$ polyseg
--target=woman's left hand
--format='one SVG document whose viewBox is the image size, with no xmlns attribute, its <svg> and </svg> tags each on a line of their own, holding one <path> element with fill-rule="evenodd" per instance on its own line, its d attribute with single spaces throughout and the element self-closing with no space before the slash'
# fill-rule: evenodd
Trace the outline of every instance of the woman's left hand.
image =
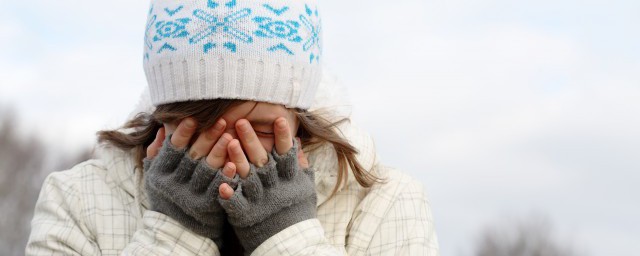
<svg viewBox="0 0 640 256">
<path fill-rule="evenodd" d="M 268 154 L 261 143 L 251 125 L 246 119 L 241 119 L 236 122 L 235 126 L 239 139 L 234 139 L 228 144 L 227 151 L 233 171 L 224 174 L 231 178 L 237 173 L 242 179 L 246 178 L 250 170 L 250 163 L 258 167 L 264 166 L 268 161 Z M 282 155 L 289 151 L 293 146 L 293 136 L 288 124 L 286 118 L 280 117 L 274 121 L 275 150 L 278 154 Z M 220 196 L 224 199 L 230 199 L 233 195 L 234 189 L 226 183 L 219 187 Z M 297 152 L 298 161 L 301 169 L 305 169 L 309 167 L 309 163 L 300 146 Z M 297 138 L 299 146 L 302 144 L 298 137 Z"/>
<path fill-rule="evenodd" d="M 293 141 L 292 134 L 284 118 L 278 118 L 274 123 L 275 146 L 272 151 L 267 153 L 246 120 L 239 120 L 236 124 L 239 140 L 231 141 L 227 147 L 230 161 L 235 166 L 240 178 L 235 188 L 225 184 L 220 185 L 218 201 L 227 214 L 229 223 L 233 226 L 239 241 L 245 250 L 249 254 L 265 241 L 279 232 L 297 223 L 316 217 L 316 204 L 317 200 L 314 173 L 301 149 L 299 140 Z M 244 156 L 245 151 L 251 163 Z"/>
</svg>

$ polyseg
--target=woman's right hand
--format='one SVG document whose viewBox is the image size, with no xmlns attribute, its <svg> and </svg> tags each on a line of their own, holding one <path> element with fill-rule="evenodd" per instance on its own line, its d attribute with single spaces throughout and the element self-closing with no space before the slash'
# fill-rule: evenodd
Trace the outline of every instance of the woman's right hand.
<svg viewBox="0 0 640 256">
<path fill-rule="evenodd" d="M 227 146 L 232 139 L 231 135 L 224 133 L 226 127 L 226 123 L 224 119 L 220 119 L 216 124 L 206 131 L 200 134 L 198 138 L 189 149 L 188 153 L 191 158 L 197 160 L 206 155 L 206 162 L 214 169 L 222 168 L 225 162 L 227 155 Z M 196 131 L 196 122 L 191 118 L 185 118 L 180 123 L 171 137 L 171 144 L 180 149 L 187 147 L 189 142 Z M 155 139 L 147 148 L 147 158 L 152 159 L 157 155 L 162 146 L 165 136 L 165 127 L 159 129 Z M 236 166 L 232 166 L 234 170 Z"/>
<path fill-rule="evenodd" d="M 226 214 L 217 201 L 219 185 L 223 183 L 236 184 L 238 180 L 235 169 L 235 165 L 231 162 L 225 164 L 227 156 L 227 146 L 232 139 L 231 135 L 224 133 L 226 124 L 222 118 L 211 128 L 201 133 L 197 139 L 192 145 L 188 145 L 197 128 L 194 118 L 184 118 L 172 134 L 165 136 L 165 128 L 160 128 L 154 141 L 147 147 L 147 156 L 144 160 L 144 170 L 145 188 L 151 205 L 151 209 L 169 216 L 196 233 L 210 238 L 221 248 L 222 232 Z"/>
</svg>

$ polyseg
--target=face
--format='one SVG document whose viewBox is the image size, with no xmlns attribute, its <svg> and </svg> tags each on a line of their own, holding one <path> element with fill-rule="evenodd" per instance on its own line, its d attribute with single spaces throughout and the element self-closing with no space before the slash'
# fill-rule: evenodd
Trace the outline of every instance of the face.
<svg viewBox="0 0 640 256">
<path fill-rule="evenodd" d="M 299 124 L 293 112 L 282 105 L 280 105 L 262 102 L 248 101 L 233 107 L 223 114 L 221 118 L 225 120 L 227 124 L 225 132 L 229 134 L 235 139 L 239 139 L 235 129 L 235 122 L 241 119 L 245 119 L 250 122 L 258 137 L 261 143 L 267 152 L 271 152 L 274 146 L 274 122 L 277 118 L 282 117 L 286 118 L 292 132 L 295 136 Z M 164 126 L 167 134 L 172 133 L 176 128 L 178 123 L 172 124 L 165 123 Z"/>
</svg>

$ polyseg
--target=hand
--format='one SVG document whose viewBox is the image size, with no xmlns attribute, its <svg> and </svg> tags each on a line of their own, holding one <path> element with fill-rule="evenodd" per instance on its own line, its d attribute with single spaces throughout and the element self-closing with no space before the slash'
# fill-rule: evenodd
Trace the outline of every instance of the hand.
<svg viewBox="0 0 640 256">
<path fill-rule="evenodd" d="M 227 147 L 229 143 L 233 138 L 227 133 L 223 133 L 226 127 L 226 123 L 224 119 L 220 119 L 216 124 L 208 130 L 200 134 L 198 138 L 189 149 L 188 153 L 191 159 L 197 160 L 206 155 L 206 162 L 211 168 L 216 169 L 223 167 L 227 156 Z M 188 144 L 196 130 L 195 121 L 191 118 L 186 118 L 180 122 L 171 138 L 171 143 L 177 149 L 184 149 Z M 165 132 L 164 128 L 160 128 L 154 141 L 147 147 L 147 158 L 152 159 L 157 155 L 162 145 L 165 138 Z"/>
<path fill-rule="evenodd" d="M 229 144 L 227 152 L 231 161 L 237 168 L 237 172 L 241 178 L 237 184 L 221 184 L 220 189 L 220 195 L 219 202 L 227 214 L 229 222 L 233 227 L 244 249 L 249 254 L 267 239 L 279 232 L 299 222 L 313 218 L 316 214 L 316 200 L 314 174 L 300 148 L 299 140 L 294 141 L 285 119 L 280 117 L 274 124 L 275 146 L 272 152 L 267 154 L 257 139 L 255 134 L 246 120 L 241 120 L 236 123 L 239 140 L 232 140 Z M 245 151 L 251 162 L 244 156 Z M 245 150 L 243 152 L 240 141 Z"/>
<path fill-rule="evenodd" d="M 156 138 L 147 149 L 147 156 L 144 160 L 145 182 L 145 188 L 151 204 L 151 209 L 162 213 L 176 220 L 189 229 L 196 233 L 211 238 L 220 248 L 222 244 L 222 231 L 226 215 L 217 201 L 219 185 L 224 182 L 231 184 L 237 183 L 238 179 L 232 175 L 226 176 L 221 174 L 220 169 L 224 164 L 223 173 L 235 172 L 232 165 L 224 165 L 228 144 L 232 139 L 229 134 L 223 134 L 226 125 L 225 121 L 221 119 L 211 128 L 201 133 L 195 142 L 187 149 L 188 144 L 196 130 L 196 122 L 191 118 L 185 118 L 178 126 L 173 134 L 166 136 L 164 128 L 159 129 Z"/>
<path fill-rule="evenodd" d="M 268 159 L 267 153 L 249 122 L 244 119 L 236 121 L 236 130 L 240 140 L 234 139 L 229 143 L 228 154 L 231 161 L 230 163 L 233 168 L 224 174 L 228 177 L 233 177 L 237 167 L 237 172 L 242 179 L 246 178 L 249 173 L 250 165 L 240 144 L 246 149 L 248 157 L 252 164 L 258 167 L 262 167 L 267 163 Z M 274 121 L 275 148 L 278 155 L 283 155 L 293 147 L 292 134 L 289 128 L 286 118 L 280 117 Z M 220 186 L 220 196 L 224 199 L 228 199 L 232 197 L 235 190 L 225 183 Z M 301 147 L 298 147 L 297 154 L 298 161 L 302 169 L 309 168 L 309 163 Z M 296 138 L 296 139 L 301 146 L 300 138 Z"/>
</svg>

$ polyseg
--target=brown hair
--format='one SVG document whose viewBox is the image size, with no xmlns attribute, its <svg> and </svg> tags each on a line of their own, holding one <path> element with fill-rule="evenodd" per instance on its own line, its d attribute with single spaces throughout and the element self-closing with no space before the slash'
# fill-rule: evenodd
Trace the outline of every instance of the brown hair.
<svg viewBox="0 0 640 256">
<path fill-rule="evenodd" d="M 218 99 L 214 100 L 204 100 L 172 103 L 159 105 L 152 114 L 143 112 L 139 113 L 132 119 L 125 123 L 122 128 L 134 130 L 130 134 L 117 130 L 105 130 L 97 132 L 99 144 L 104 142 L 123 150 L 130 150 L 135 154 L 136 166 L 142 169 L 142 161 L 146 156 L 146 148 L 154 141 L 157 131 L 166 123 L 173 123 L 188 117 L 194 117 L 198 124 L 196 134 L 193 138 L 197 138 L 197 135 L 210 127 L 230 108 L 244 102 L 240 100 Z M 321 114 L 299 109 L 294 109 L 295 115 L 301 123 L 296 135 L 301 138 L 303 148 L 313 149 L 324 143 L 330 143 L 334 148 L 338 161 L 338 181 L 335 185 L 331 194 L 332 197 L 342 185 L 347 182 L 349 168 L 351 169 L 357 182 L 364 187 L 370 187 L 375 183 L 381 181 L 378 177 L 368 171 L 357 161 L 356 157 L 358 150 L 339 134 L 336 125 L 349 120 L 345 118 L 333 122 L 323 118 Z"/>
</svg>

